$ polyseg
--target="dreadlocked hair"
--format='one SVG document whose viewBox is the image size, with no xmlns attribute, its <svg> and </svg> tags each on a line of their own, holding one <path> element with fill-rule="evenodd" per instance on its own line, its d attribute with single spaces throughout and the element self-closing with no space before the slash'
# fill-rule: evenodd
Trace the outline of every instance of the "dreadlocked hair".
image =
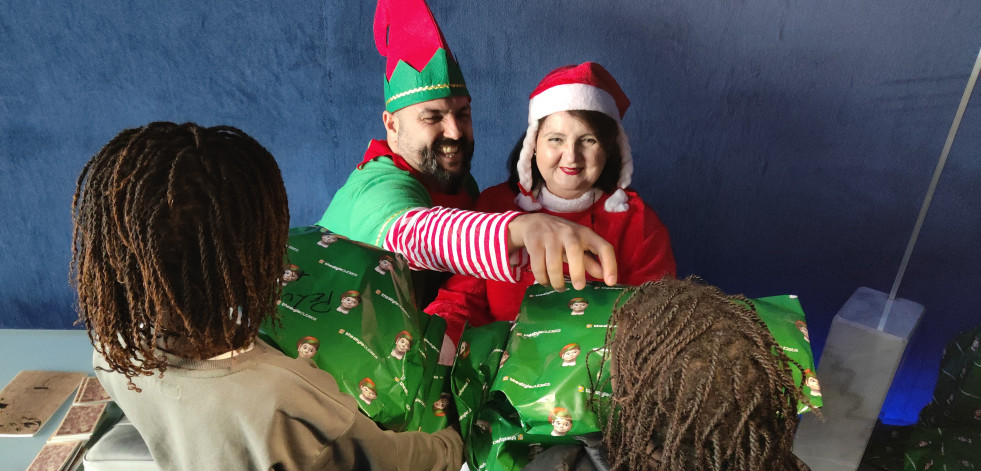
<svg viewBox="0 0 981 471">
<path fill-rule="evenodd" d="M 278 166 L 270 153 L 243 131 L 225 126 L 206 128 L 190 123 L 155 122 L 140 128 L 123 130 L 83 167 L 73 196 L 73 235 L 71 279 L 78 292 L 79 323 L 83 323 L 94 346 L 114 371 L 124 374 L 134 390 L 133 377 L 166 371 L 166 359 L 153 351 L 157 346 L 183 358 L 201 359 L 249 346 L 264 319 L 275 316 L 289 223 L 287 197 Z"/>
<path fill-rule="evenodd" d="M 599 368 L 610 368 L 612 379 L 612 406 L 601 414 L 611 470 L 807 470 L 807 466 L 791 453 L 793 437 L 798 421 L 797 400 L 809 403 L 793 378 L 788 364 L 797 364 L 783 353 L 745 296 L 728 296 L 716 288 L 691 277 L 685 280 L 665 279 L 644 284 L 625 295 L 631 297 L 612 314 L 605 344 L 611 355 Z"/>
</svg>

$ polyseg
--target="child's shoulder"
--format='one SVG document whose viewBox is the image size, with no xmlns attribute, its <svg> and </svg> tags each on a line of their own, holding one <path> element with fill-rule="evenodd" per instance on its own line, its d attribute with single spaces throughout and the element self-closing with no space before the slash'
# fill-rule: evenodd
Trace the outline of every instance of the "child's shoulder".
<svg viewBox="0 0 981 471">
<path fill-rule="evenodd" d="M 254 362 L 247 362 L 246 367 L 253 366 L 264 370 L 264 375 L 263 387 L 271 389 L 287 389 L 291 391 L 286 394 L 295 394 L 305 390 L 308 395 L 323 395 L 325 400 L 334 400 L 342 407 L 353 411 L 357 411 L 357 406 L 352 397 L 341 392 L 336 381 L 332 375 L 316 366 L 306 359 L 290 357 L 257 338 L 255 348 L 260 349 L 260 354 L 256 356 Z"/>
</svg>

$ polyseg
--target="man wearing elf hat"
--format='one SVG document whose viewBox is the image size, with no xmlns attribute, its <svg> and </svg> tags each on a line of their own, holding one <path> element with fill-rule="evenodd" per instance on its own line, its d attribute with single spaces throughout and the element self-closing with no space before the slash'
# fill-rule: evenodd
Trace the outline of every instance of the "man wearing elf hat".
<svg viewBox="0 0 981 471">
<path fill-rule="evenodd" d="M 536 281 L 564 290 L 563 259 L 567 262 L 574 287 L 584 287 L 586 271 L 612 285 L 617 281 L 617 267 L 612 245 L 585 227 L 548 215 L 513 212 L 490 214 L 470 212 L 478 189 L 469 171 L 474 144 L 470 114 L 470 97 L 459 66 L 424 0 L 378 0 L 374 23 L 375 45 L 387 61 L 385 88 L 386 107 L 382 117 L 387 139 L 371 141 L 363 159 L 336 194 L 318 224 L 342 235 L 406 255 L 412 269 L 446 271 L 513 283 L 519 275 L 517 265 L 529 264 Z"/>
</svg>

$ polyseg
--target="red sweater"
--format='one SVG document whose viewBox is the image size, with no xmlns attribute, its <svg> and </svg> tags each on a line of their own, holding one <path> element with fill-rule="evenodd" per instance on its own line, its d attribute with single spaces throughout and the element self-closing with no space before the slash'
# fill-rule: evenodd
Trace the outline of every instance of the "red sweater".
<svg viewBox="0 0 981 471">
<path fill-rule="evenodd" d="M 632 190 L 626 190 L 629 208 L 626 212 L 612 213 L 604 210 L 604 203 L 610 194 L 605 194 L 588 209 L 572 213 L 556 213 L 543 209 L 538 212 L 564 218 L 589 228 L 610 242 L 616 251 L 618 266 L 618 284 L 636 285 L 668 275 L 675 276 L 676 268 L 667 229 L 661 222 L 654 211 Z M 454 275 L 443 285 L 435 301 L 424 310 L 428 313 L 441 316 L 448 322 L 447 333 L 455 342 L 459 337 L 466 322 L 475 327 L 503 320 L 515 320 L 526 288 L 534 283 L 534 277 L 527 267 L 517 283 L 484 280 L 464 275 Z M 515 194 L 505 182 L 481 192 L 475 207 L 475 211 L 495 213 L 522 210 L 514 202 Z"/>
</svg>

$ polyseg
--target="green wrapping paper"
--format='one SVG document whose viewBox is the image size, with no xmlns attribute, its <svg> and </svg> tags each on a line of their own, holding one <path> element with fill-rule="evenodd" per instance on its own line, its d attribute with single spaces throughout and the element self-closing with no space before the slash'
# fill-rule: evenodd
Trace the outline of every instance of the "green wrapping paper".
<svg viewBox="0 0 981 471">
<path fill-rule="evenodd" d="M 438 373 L 436 364 L 445 329 L 445 320 L 422 313 L 416 308 L 407 262 L 399 255 L 353 241 L 316 226 L 291 229 L 278 309 L 281 325 L 265 324 L 262 329 L 263 338 L 286 354 L 312 364 L 334 375 L 341 391 L 355 396 L 362 411 L 384 427 L 394 430 L 422 430 L 432 433 L 446 426 L 445 418 L 434 415 L 431 407 L 444 389 L 446 372 Z M 313 352 L 311 359 L 299 356 L 301 350 L 307 355 Z"/>
<path fill-rule="evenodd" d="M 793 295 L 783 295 L 751 299 L 757 313 L 786 355 L 798 364 L 791 363 L 790 367 L 795 383 L 799 385 L 803 382 L 803 389 L 813 407 L 821 408 L 823 404 L 818 380 L 814 373 L 815 367 L 804 313 L 797 296 Z M 809 411 L 811 407 L 803 403 L 798 403 L 798 413 L 803 413 Z"/>
<path fill-rule="evenodd" d="M 457 357 L 453 367 L 451 382 L 453 399 L 459 415 L 461 434 L 466 443 L 474 425 L 477 410 L 486 402 L 489 388 L 500 366 L 501 360 L 512 324 L 508 322 L 497 322 L 485 326 L 465 329 L 459 343 Z"/>
<path fill-rule="evenodd" d="M 555 444 L 577 443 L 575 436 L 600 431 L 599 421 L 589 402 L 591 391 L 590 374 L 595 374 L 602 359 L 608 320 L 617 300 L 625 291 L 625 287 L 609 287 L 597 282 L 581 290 L 568 290 L 561 293 L 539 285 L 529 286 L 514 326 L 508 335 L 508 322 L 464 330 L 460 345 L 469 342 L 470 361 L 457 360 L 453 373 L 455 399 L 461 415 L 469 465 L 474 469 L 499 470 L 521 469 L 540 452 Z M 486 380 L 487 392 L 479 394 L 473 383 Z M 597 395 L 609 397 L 610 391 L 608 387 Z M 597 384 L 608 383 L 604 376 Z M 482 399 L 483 407 L 474 404 Z M 469 386 L 459 394 L 462 385 Z"/>
<path fill-rule="evenodd" d="M 906 446 L 903 463 L 905 471 L 933 469 L 951 470 L 976 470 L 981 466 L 981 326 L 959 334 L 945 346 L 940 364 L 940 370 L 931 401 L 921 410 L 918 423 L 913 428 Z"/>
<path fill-rule="evenodd" d="M 466 444 L 468 466 L 472 469 L 485 470 L 519 470 L 528 464 L 536 454 L 544 449 L 545 445 L 534 436 L 526 434 L 518 414 L 506 400 L 502 400 L 500 395 L 494 394 L 485 407 L 479 410 Z"/>
<path fill-rule="evenodd" d="M 601 432 L 597 412 L 604 414 L 603 401 L 589 402 L 591 384 L 604 384 L 607 388 L 596 392 L 598 398 L 610 397 L 608 374 L 590 382 L 590 376 L 596 374 L 603 355 L 607 325 L 617 301 L 626 302 L 628 287 L 608 287 L 601 283 L 589 283 L 585 289 L 560 292 L 536 284 L 527 289 L 518 318 L 508 333 L 509 323 L 500 323 L 464 330 L 460 345 L 468 344 L 470 358 L 458 357 L 452 373 L 454 399 L 460 413 L 468 464 L 475 470 L 515 470 L 523 468 L 540 452 L 556 444 L 578 443 L 576 436 Z M 757 313 L 783 351 L 801 366 L 790 365 L 796 384 L 813 376 L 814 364 L 803 312 L 796 296 L 775 296 L 751 300 Z M 821 407 L 820 388 L 805 386 L 804 390 L 814 407 Z M 473 387 L 478 381 L 490 385 L 484 393 Z M 799 412 L 810 410 L 805 404 L 799 404 Z"/>
<path fill-rule="evenodd" d="M 617 299 L 625 292 L 623 287 L 608 287 L 600 283 L 592 283 L 582 290 L 567 290 L 561 293 L 536 284 L 528 289 L 506 349 L 507 359 L 503 362 L 490 390 L 505 397 L 522 419 L 522 424 L 526 433 L 540 439 L 544 443 L 575 443 L 574 435 L 600 431 L 597 418 L 587 403 L 591 393 L 590 385 L 594 382 L 603 384 L 608 378 L 596 378 L 590 382 L 590 371 L 596 372 L 605 353 L 604 346 L 608 321 Z M 601 396 L 610 396 L 610 389 L 597 392 Z"/>
</svg>

